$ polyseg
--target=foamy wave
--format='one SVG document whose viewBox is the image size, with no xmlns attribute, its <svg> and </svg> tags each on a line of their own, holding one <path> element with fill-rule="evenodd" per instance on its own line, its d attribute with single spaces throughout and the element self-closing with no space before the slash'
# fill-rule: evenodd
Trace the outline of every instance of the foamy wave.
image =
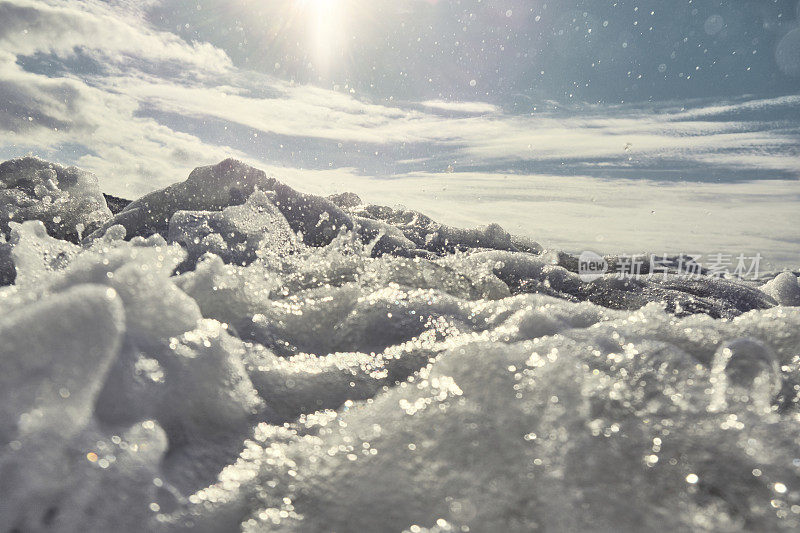
<svg viewBox="0 0 800 533">
<path fill-rule="evenodd" d="M 496 225 L 469 231 L 445 226 L 417 212 L 363 205 L 354 194 L 328 198 L 302 194 L 235 160 L 196 169 L 187 180 L 129 203 L 104 201 L 89 176 L 30 158 L 0 165 L 7 242 L 0 244 L 0 351 L 5 370 L 0 377 L 0 525 L 5 530 L 114 531 L 271 531 L 796 530 L 800 525 L 800 460 L 796 458 L 800 373 L 800 286 L 794 273 L 784 273 L 763 285 L 706 276 L 603 276 L 587 282 L 577 274 L 577 259 L 508 233 Z"/>
</svg>

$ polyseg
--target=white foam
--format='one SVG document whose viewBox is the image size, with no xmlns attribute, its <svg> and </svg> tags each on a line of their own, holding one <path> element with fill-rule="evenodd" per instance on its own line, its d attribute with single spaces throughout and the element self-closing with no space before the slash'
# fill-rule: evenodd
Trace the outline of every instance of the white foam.
<svg viewBox="0 0 800 533">
<path fill-rule="evenodd" d="M 601 280 L 584 284 L 560 255 L 488 250 L 414 258 L 373 255 L 373 242 L 340 227 L 324 247 L 292 242 L 291 249 L 259 240 L 245 267 L 210 253 L 187 263 L 188 252 L 157 234 L 124 241 L 125 232 L 167 223 L 185 197 L 143 220 L 119 216 L 91 241 L 79 247 L 51 238 L 36 221 L 14 227 L 12 255 L 18 283 L 0 290 L 0 357 L 5 363 L 0 382 L 0 527 L 11 530 L 168 531 L 269 531 L 796 530 L 800 524 L 793 506 L 800 495 L 800 461 L 796 460 L 797 390 L 800 386 L 800 307 L 790 307 L 792 274 L 782 274 L 761 289 L 723 280 Z M 507 233 L 492 228 L 472 233 L 444 230 L 466 246 L 517 247 Z M 425 220 L 421 234 L 443 228 Z M 396 224 L 398 231 L 413 237 L 411 225 Z M 313 209 L 330 205 L 304 196 Z M 154 195 L 151 206 L 164 206 L 164 196 Z M 184 208 L 209 209 L 199 200 Z M 176 276 L 179 265 L 195 268 Z M 667 305 L 678 294 L 680 308 Z"/>
</svg>

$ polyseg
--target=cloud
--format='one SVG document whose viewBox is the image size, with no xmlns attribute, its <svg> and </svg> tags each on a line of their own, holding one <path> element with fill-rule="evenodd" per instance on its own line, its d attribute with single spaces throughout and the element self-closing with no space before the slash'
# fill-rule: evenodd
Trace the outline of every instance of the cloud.
<svg viewBox="0 0 800 533">
<path fill-rule="evenodd" d="M 782 110 L 787 108 L 796 110 L 800 105 L 800 95 L 788 95 L 772 98 L 752 99 L 740 102 L 704 106 L 686 111 L 675 113 L 672 118 L 676 120 L 698 119 L 747 112 L 764 112 L 777 109 Z"/>
<path fill-rule="evenodd" d="M 199 82 L 188 85 L 138 78 L 113 78 L 103 81 L 107 88 L 131 96 L 151 109 L 196 120 L 213 119 L 249 128 L 261 134 L 275 134 L 284 138 L 392 146 L 401 143 L 438 146 L 441 152 L 473 164 L 497 164 L 523 162 L 583 162 L 587 164 L 614 161 L 627 167 L 679 160 L 725 167 L 727 152 L 737 152 L 730 165 L 791 171 L 793 166 L 762 166 L 757 157 L 745 158 L 747 154 L 764 157 L 790 149 L 797 144 L 797 133 L 765 124 L 716 119 L 713 108 L 705 108 L 693 115 L 689 112 L 672 112 L 643 107 L 632 109 L 612 108 L 589 115 L 567 111 L 547 112 L 532 116 L 506 115 L 492 105 L 471 102 L 447 107 L 448 111 L 461 111 L 455 115 L 423 112 L 409 106 L 368 103 L 347 94 L 306 86 L 295 86 L 263 77 L 239 82 L 236 91 Z M 270 86 L 272 95 L 248 94 L 247 84 Z M 756 106 L 799 104 L 790 98 L 778 102 L 762 101 Z M 494 113 L 476 116 L 472 113 L 491 109 Z M 725 107 L 717 110 L 717 115 L 730 110 Z M 407 156 L 403 161 L 425 159 Z"/>
<path fill-rule="evenodd" d="M 435 110 L 451 111 L 452 112 L 470 114 L 494 114 L 501 111 L 499 107 L 485 102 L 458 102 L 438 100 L 428 100 L 420 103 L 421 106 Z"/>
<path fill-rule="evenodd" d="M 122 63 L 133 58 L 143 58 L 152 63 L 176 62 L 200 68 L 209 73 L 222 73 L 230 67 L 230 60 L 224 52 L 206 43 L 188 43 L 172 33 L 151 29 L 134 10 L 115 8 L 115 4 L 89 0 L 78 2 L 63 1 L 13 0 L 0 0 L 0 48 L 19 57 L 39 53 L 55 54 L 62 57 L 74 55 L 79 50 L 101 59 L 105 62 Z"/>
<path fill-rule="evenodd" d="M 2 152 L 13 156 L 29 150 L 71 163 L 81 164 L 99 173 L 108 190 L 138 194 L 177 178 L 199 161 L 211 162 L 231 155 L 244 155 L 231 148 L 205 145 L 195 137 L 171 130 L 153 120 L 135 116 L 141 104 L 135 97 L 100 86 L 103 79 L 124 75 L 133 78 L 178 65 L 185 75 L 215 78 L 231 68 L 230 62 L 223 52 L 207 44 L 186 42 L 173 34 L 151 30 L 135 7 L 121 9 L 119 5 L 91 1 L 79 2 L 0 0 L 0 124 Z M 65 58 L 80 59 L 79 66 L 93 62 L 100 66 L 98 73 L 78 75 L 66 68 L 45 73 L 30 72 L 23 68 L 21 60 L 38 54 L 56 65 Z"/>
</svg>

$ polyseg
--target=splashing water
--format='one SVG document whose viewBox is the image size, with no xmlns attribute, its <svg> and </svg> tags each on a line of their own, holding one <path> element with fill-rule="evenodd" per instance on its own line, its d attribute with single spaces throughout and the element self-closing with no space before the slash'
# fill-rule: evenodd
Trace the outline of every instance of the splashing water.
<svg viewBox="0 0 800 533">
<path fill-rule="evenodd" d="M 419 214 L 350 203 L 348 208 L 295 192 L 243 165 L 227 162 L 196 170 L 186 182 L 146 196 L 91 229 L 92 235 L 79 245 L 51 237 L 37 219 L 9 225 L 8 257 L 14 268 L 14 283 L 0 289 L 0 355 L 6 366 L 0 380 L 0 524 L 4 530 L 176 531 L 271 531 L 796 530 L 800 525 L 800 459 L 797 451 L 800 330 L 797 277 L 786 272 L 763 287 L 720 279 L 621 282 L 609 276 L 586 282 L 568 268 L 571 259 L 492 227 L 471 231 L 445 227 Z"/>
</svg>

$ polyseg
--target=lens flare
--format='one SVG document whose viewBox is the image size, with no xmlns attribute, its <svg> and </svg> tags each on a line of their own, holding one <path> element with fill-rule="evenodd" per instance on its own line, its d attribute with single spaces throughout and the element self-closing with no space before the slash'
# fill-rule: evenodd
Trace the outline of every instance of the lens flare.
<svg viewBox="0 0 800 533">
<path fill-rule="evenodd" d="M 306 34 L 313 62 L 316 69 L 321 76 L 327 76 L 332 72 L 337 56 L 341 58 L 346 41 L 346 2 L 342 0 L 298 0 L 298 6 L 306 23 Z"/>
</svg>

